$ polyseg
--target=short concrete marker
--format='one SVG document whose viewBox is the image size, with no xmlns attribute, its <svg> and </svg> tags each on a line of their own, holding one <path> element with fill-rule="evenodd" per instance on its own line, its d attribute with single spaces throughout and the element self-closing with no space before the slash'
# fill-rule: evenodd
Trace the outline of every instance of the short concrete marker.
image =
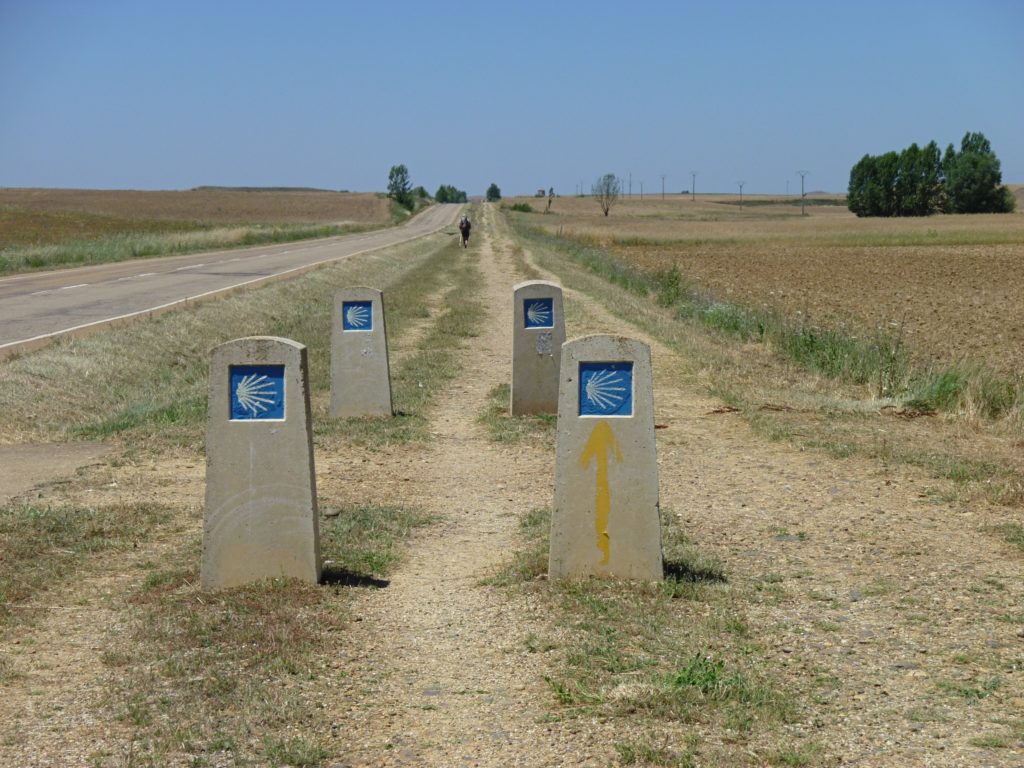
<svg viewBox="0 0 1024 768">
<path fill-rule="evenodd" d="M 309 398 L 306 346 L 278 337 L 250 337 L 230 341 L 213 350 L 210 363 L 208 420 L 206 444 L 207 462 L 201 581 L 203 589 L 229 588 L 265 578 L 294 577 L 316 584 L 322 574 Z"/>
<path fill-rule="evenodd" d="M 549 560 L 550 578 L 597 576 L 650 580 L 662 580 L 663 572 L 650 348 L 641 342 L 617 336 L 595 335 L 572 340 L 562 346 L 555 471 L 556 477 Z"/>
<path fill-rule="evenodd" d="M 340 289 L 334 298 L 331 340 L 331 391 L 330 416 L 338 418 L 368 416 L 393 416 L 393 408 L 383 298 L 382 291 L 364 286 Z"/>
<path fill-rule="evenodd" d="M 530 281 L 517 284 L 513 290 L 513 341 L 511 403 L 510 411 L 512 416 L 545 413 L 556 413 L 558 406 L 558 382 L 562 345 L 565 341 L 565 327 L 561 286 L 549 281 Z"/>
</svg>

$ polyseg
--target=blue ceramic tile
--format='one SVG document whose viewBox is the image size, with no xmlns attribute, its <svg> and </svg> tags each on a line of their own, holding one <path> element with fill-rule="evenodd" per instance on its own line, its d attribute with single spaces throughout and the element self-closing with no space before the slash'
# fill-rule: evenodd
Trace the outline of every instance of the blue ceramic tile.
<svg viewBox="0 0 1024 768">
<path fill-rule="evenodd" d="M 524 327 L 528 329 L 533 328 L 554 328 L 553 298 L 546 298 L 524 299 Z"/>
<path fill-rule="evenodd" d="M 343 331 L 372 331 L 373 323 L 372 301 L 342 301 L 342 325 Z"/>
<path fill-rule="evenodd" d="M 239 365 L 230 367 L 230 420 L 283 420 L 285 416 L 284 391 L 284 365 Z"/>
<path fill-rule="evenodd" d="M 580 362 L 579 367 L 579 416 L 633 416 L 633 361 L 621 362 Z"/>
</svg>

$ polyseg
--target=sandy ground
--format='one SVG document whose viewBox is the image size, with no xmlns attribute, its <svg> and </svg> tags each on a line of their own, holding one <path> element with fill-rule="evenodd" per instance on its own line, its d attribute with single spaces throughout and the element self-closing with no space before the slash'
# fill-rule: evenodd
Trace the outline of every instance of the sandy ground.
<svg viewBox="0 0 1024 768">
<path fill-rule="evenodd" d="M 746 424 L 695 389 L 680 383 L 683 361 L 662 345 L 653 344 L 655 377 L 660 477 L 663 509 L 676 513 L 699 548 L 720 556 L 738 595 L 770 583 L 774 599 L 751 601 L 746 608 L 754 633 L 771 640 L 773 662 L 806 702 L 806 719 L 789 727 L 794 738 L 818 740 L 823 746 L 822 764 L 868 766 L 1024 766 L 1019 724 L 1024 717 L 1024 557 L 983 529 L 1008 518 L 1006 510 L 944 502 L 938 482 L 912 470 L 859 460 L 838 460 L 757 438 Z M 616 764 L 614 747 L 626 725 L 582 718 L 551 722 L 556 705 L 543 679 L 550 659 L 524 651 L 528 634 L 550 629 L 538 603 L 481 584 L 515 549 L 519 515 L 551 501 L 553 458 L 540 446 L 495 446 L 475 422 L 490 388 L 510 379 L 510 287 L 519 280 L 508 243 L 484 220 L 475 231 L 488 315 L 462 354 L 465 370 L 430 414 L 434 441 L 360 457 L 351 454 L 317 457 L 318 485 L 340 503 L 364 498 L 414 504 L 436 515 L 437 524 L 416 535 L 387 588 L 364 591 L 353 600 L 352 621 L 340 643 L 339 674 L 325 707 L 339 727 L 330 744 L 339 753 L 330 766 L 604 766 Z M 166 542 L 145 544 L 125 560 L 105 560 L 63 593 L 42 593 L 43 618 L 2 640 L 21 674 L 6 684 L 0 707 L 0 765 L 82 765 L 95 744 L 124 745 L 124 725 L 103 721 L 101 649 L 120 631 L 125 593 L 139 577 L 130 565 Z M 202 467 L 179 458 L 157 465 L 111 469 L 126 499 L 160 495 L 189 504 L 202 497 Z M 570 290 L 565 300 L 583 304 L 586 327 L 570 327 L 570 336 L 624 327 L 590 298 Z M 1000 747 L 978 746 L 978 739 L 1010 732 L 1017 729 Z M 669 723 L 662 726 L 678 742 L 695 726 Z M 194 536 L 195 523 L 176 535 Z"/>
<path fill-rule="evenodd" d="M 4 505 L 18 497 L 44 484 L 60 481 L 93 462 L 97 462 L 110 452 L 105 446 L 93 443 L 71 443 L 60 445 L 53 444 L 0 446 L 0 505 Z"/>
</svg>

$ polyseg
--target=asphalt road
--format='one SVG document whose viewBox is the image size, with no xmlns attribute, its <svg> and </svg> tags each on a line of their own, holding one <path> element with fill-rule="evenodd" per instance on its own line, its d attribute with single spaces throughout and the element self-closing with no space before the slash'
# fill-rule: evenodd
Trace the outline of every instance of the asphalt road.
<svg viewBox="0 0 1024 768">
<path fill-rule="evenodd" d="M 55 271 L 29 273 L 0 278 L 0 358 L 16 351 L 28 351 L 64 334 L 84 335 L 99 328 L 161 312 L 178 305 L 305 271 L 311 267 L 424 236 L 452 224 L 462 205 L 434 205 L 402 226 L 368 233 L 261 247 L 138 260 Z"/>
</svg>

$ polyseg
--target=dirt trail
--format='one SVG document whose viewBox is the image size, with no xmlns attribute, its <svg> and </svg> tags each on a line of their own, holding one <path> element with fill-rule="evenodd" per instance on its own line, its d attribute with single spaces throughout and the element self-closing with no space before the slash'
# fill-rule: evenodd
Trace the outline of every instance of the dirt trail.
<svg viewBox="0 0 1024 768">
<path fill-rule="evenodd" d="M 488 314 L 462 360 L 465 370 L 431 415 L 433 442 L 409 457 L 401 474 L 415 483 L 413 500 L 440 520 L 409 546 L 407 558 L 386 589 L 366 593 L 352 609 L 358 620 L 348 632 L 350 683 L 331 718 L 343 724 L 345 765 L 528 766 L 607 764 L 609 746 L 593 747 L 582 734 L 570 734 L 563 725 L 542 723 L 550 696 L 537 658 L 525 652 L 528 628 L 537 618 L 530 607 L 480 583 L 508 559 L 517 545 L 518 518 L 530 509 L 551 503 L 553 468 L 548 452 L 526 446 L 509 449 L 492 444 L 474 419 L 484 410 L 488 391 L 511 378 L 511 286 L 520 279 L 514 272 L 507 242 L 495 241 L 491 212 L 474 231 L 484 283 L 482 300 Z"/>
</svg>

